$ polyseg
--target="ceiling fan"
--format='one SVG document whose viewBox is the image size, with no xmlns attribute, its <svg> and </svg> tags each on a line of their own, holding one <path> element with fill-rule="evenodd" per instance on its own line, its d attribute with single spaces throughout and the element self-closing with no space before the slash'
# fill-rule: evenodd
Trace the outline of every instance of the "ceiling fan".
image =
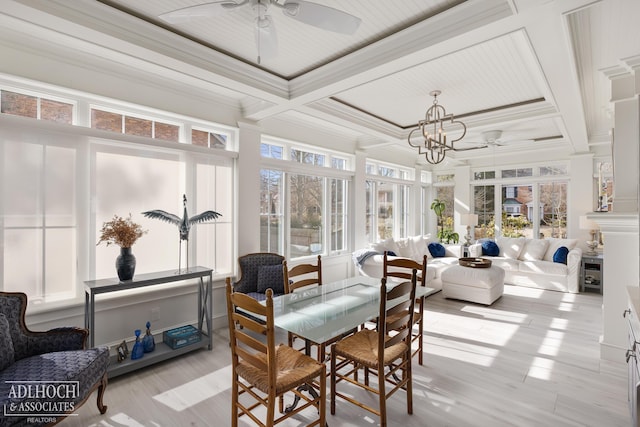
<svg viewBox="0 0 640 427">
<path fill-rule="evenodd" d="M 523 142 L 531 142 L 534 140 L 506 140 L 502 139 L 503 130 L 488 130 L 481 133 L 482 138 L 482 142 L 463 142 L 472 146 L 457 148 L 456 151 L 466 151 L 486 148 L 492 146 L 494 147 L 499 146 L 505 146 L 511 143 L 516 142 L 520 143 Z"/>
<path fill-rule="evenodd" d="M 172 24 L 186 23 L 198 19 L 219 16 L 233 11 L 246 5 L 250 5 L 256 15 L 254 29 L 258 54 L 258 65 L 261 61 L 261 57 L 268 58 L 276 57 L 277 52 L 277 38 L 273 21 L 269 11 L 271 6 L 281 9 L 284 15 L 298 21 L 321 29 L 344 34 L 354 34 L 361 22 L 360 18 L 340 10 L 304 0 L 286 0 L 282 3 L 277 0 L 221 0 L 182 8 L 159 15 L 160 19 Z"/>
</svg>

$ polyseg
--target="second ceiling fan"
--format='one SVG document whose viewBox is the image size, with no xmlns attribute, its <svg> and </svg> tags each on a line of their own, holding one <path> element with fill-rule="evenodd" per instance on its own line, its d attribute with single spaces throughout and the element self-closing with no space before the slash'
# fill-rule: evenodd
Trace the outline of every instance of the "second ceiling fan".
<svg viewBox="0 0 640 427">
<path fill-rule="evenodd" d="M 286 0 L 281 3 L 276 0 L 223 0 L 182 8 L 159 15 L 160 19 L 172 24 L 186 23 L 198 19 L 220 16 L 238 9 L 248 4 L 253 9 L 255 16 L 254 32 L 258 51 L 258 63 L 260 64 L 262 58 L 271 58 L 276 56 L 278 43 L 274 23 L 270 13 L 270 7 L 275 7 L 281 10 L 285 16 L 306 24 L 322 29 L 343 34 L 353 34 L 359 27 L 361 19 L 348 13 L 334 8 L 303 0 Z"/>
</svg>

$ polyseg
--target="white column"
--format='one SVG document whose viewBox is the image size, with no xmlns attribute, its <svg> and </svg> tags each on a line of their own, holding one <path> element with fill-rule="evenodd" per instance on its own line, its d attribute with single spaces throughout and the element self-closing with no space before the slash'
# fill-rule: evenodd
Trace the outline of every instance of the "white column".
<svg viewBox="0 0 640 427">
<path fill-rule="evenodd" d="M 640 142 L 640 72 L 638 68 L 639 58 L 627 59 L 625 67 L 607 70 L 607 74 L 611 77 L 612 99 L 614 106 L 614 134 L 612 156 L 614 167 L 614 180 L 615 192 L 612 212 L 587 216 L 598 223 L 604 238 L 603 293 L 603 334 L 601 340 L 601 358 L 616 361 L 623 360 L 626 347 L 626 326 L 621 313 L 627 308 L 627 296 L 625 286 L 639 286 L 640 268 L 639 255 L 638 213 L 639 207 L 638 201 L 640 160 L 639 146 Z"/>
<path fill-rule="evenodd" d="M 354 250 L 367 247 L 366 226 L 365 222 L 366 214 L 366 152 L 357 149 L 355 156 L 355 173 L 353 183 L 353 190 L 350 195 L 353 205 L 351 222 L 354 239 L 353 245 Z"/>
<path fill-rule="evenodd" d="M 260 251 L 260 151 L 261 133 L 260 128 L 253 122 L 238 122 L 239 130 L 239 152 L 237 168 L 238 178 L 238 256 Z"/>
</svg>

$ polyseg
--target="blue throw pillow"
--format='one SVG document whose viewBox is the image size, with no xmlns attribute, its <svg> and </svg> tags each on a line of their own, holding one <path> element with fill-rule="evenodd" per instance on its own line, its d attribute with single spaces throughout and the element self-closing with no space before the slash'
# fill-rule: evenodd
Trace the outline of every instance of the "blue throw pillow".
<svg viewBox="0 0 640 427">
<path fill-rule="evenodd" d="M 497 244 L 493 241 L 486 241 L 482 242 L 482 255 L 489 256 L 499 256 L 500 250 Z"/>
<path fill-rule="evenodd" d="M 284 294 L 284 287 L 283 266 L 279 263 L 274 265 L 260 266 L 258 270 L 257 288 L 257 292 L 261 293 L 265 293 L 268 288 L 271 288 L 274 294 Z"/>
<path fill-rule="evenodd" d="M 446 253 L 445 247 L 442 244 L 433 242 L 428 244 L 428 249 L 429 251 L 434 258 L 441 257 L 445 257 Z"/>
<path fill-rule="evenodd" d="M 570 250 L 566 247 L 564 246 L 560 246 L 556 251 L 553 256 L 553 262 L 567 264 L 567 259 L 569 251 Z"/>
<path fill-rule="evenodd" d="M 395 252 L 393 251 L 386 251 L 388 256 L 397 256 Z"/>
</svg>

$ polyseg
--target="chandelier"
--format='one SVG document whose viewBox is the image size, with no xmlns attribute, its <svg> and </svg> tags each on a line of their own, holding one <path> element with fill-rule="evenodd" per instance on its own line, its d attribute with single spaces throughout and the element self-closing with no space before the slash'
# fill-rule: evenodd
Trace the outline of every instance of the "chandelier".
<svg viewBox="0 0 640 427">
<path fill-rule="evenodd" d="M 453 114 L 447 114 L 445 108 L 438 104 L 437 96 L 441 94 L 441 90 L 435 90 L 429 93 L 434 97 L 433 104 L 425 113 L 425 119 L 418 122 L 418 126 L 412 130 L 408 136 L 408 142 L 411 147 L 417 148 L 420 155 L 424 154 L 428 163 L 435 164 L 441 163 L 445 158 L 446 152 L 450 150 L 457 151 L 454 147 L 454 143 L 462 139 L 466 133 L 466 126 L 463 122 L 454 120 Z M 454 139 L 447 140 L 447 129 L 445 129 L 445 125 L 449 128 L 462 128 L 461 135 Z M 415 143 L 412 142 L 412 138 L 419 140 Z"/>
</svg>

